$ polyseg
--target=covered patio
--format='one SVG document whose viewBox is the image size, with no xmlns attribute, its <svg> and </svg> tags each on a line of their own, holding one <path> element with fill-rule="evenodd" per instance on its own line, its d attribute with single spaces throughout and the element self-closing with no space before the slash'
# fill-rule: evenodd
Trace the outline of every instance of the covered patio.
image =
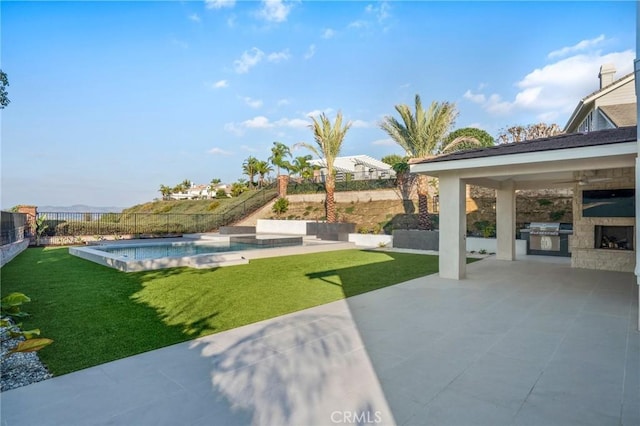
<svg viewBox="0 0 640 426">
<path fill-rule="evenodd" d="M 516 213 L 516 191 L 520 189 L 549 189 L 567 187 L 573 188 L 573 237 L 570 243 L 572 266 L 577 268 L 634 271 L 638 251 L 635 247 L 625 252 L 601 249 L 595 239 L 596 226 L 629 226 L 633 238 L 638 241 L 638 215 L 631 212 L 630 217 L 587 217 L 583 209 L 583 190 L 596 190 L 635 189 L 638 153 L 637 128 L 633 126 L 585 133 L 565 134 L 553 137 L 500 145 L 494 147 L 457 153 L 416 161 L 411 166 L 411 172 L 439 177 L 440 216 L 448 219 L 440 221 L 439 244 L 440 256 L 439 263 L 440 277 L 461 280 L 466 276 L 465 248 L 466 228 L 466 184 L 496 189 L 496 209 L 497 259 L 515 261 Z"/>
</svg>

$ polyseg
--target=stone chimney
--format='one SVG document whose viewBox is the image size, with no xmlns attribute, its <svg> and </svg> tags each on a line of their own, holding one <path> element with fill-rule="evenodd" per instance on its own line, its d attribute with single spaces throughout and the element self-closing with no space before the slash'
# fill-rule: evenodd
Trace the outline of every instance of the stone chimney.
<svg viewBox="0 0 640 426">
<path fill-rule="evenodd" d="M 605 64 L 600 67 L 599 77 L 600 81 L 600 89 L 604 88 L 615 81 L 615 77 L 616 69 L 614 64 Z"/>
</svg>

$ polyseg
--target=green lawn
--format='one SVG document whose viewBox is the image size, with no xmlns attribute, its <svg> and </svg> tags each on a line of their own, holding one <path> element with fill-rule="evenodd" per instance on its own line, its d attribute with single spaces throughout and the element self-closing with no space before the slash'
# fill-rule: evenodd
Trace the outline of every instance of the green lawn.
<svg viewBox="0 0 640 426">
<path fill-rule="evenodd" d="M 54 339 L 54 343 L 40 352 L 40 356 L 55 376 L 124 357 L 340 299 L 437 272 L 438 257 L 434 256 L 374 251 L 348 250 L 253 260 L 249 264 L 215 269 L 180 268 L 127 274 L 69 255 L 67 248 L 30 248 L 2 268 L 2 296 L 15 291 L 26 293 L 33 300 L 24 307 L 32 316 L 23 322 L 26 329 L 40 327 L 43 336 Z"/>
</svg>

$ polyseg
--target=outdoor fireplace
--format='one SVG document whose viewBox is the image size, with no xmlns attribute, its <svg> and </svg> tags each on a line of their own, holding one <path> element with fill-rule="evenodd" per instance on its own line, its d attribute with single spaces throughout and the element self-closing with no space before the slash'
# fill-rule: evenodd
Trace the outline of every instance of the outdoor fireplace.
<svg viewBox="0 0 640 426">
<path fill-rule="evenodd" d="M 634 246 L 633 242 L 634 238 L 634 230 L 633 226 L 595 226 L 595 248 L 602 249 L 625 250 L 633 250 Z"/>
</svg>

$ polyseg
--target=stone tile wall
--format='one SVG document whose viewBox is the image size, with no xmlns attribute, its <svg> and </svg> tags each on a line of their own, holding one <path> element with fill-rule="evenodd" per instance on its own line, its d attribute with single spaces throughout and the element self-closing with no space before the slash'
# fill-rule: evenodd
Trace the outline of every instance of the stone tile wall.
<svg viewBox="0 0 640 426">
<path fill-rule="evenodd" d="M 610 180 L 577 187 L 576 194 L 573 201 L 573 215 L 574 219 L 572 245 L 572 266 L 580 268 L 634 272 L 637 244 L 634 240 L 634 251 L 599 249 L 595 249 L 594 232 L 595 225 L 614 226 L 635 226 L 635 218 L 631 217 L 620 218 L 616 217 L 582 217 L 582 191 L 587 190 L 635 188 L 635 168 L 630 168 L 602 170 L 595 171 L 594 178 L 612 178 Z"/>
</svg>

